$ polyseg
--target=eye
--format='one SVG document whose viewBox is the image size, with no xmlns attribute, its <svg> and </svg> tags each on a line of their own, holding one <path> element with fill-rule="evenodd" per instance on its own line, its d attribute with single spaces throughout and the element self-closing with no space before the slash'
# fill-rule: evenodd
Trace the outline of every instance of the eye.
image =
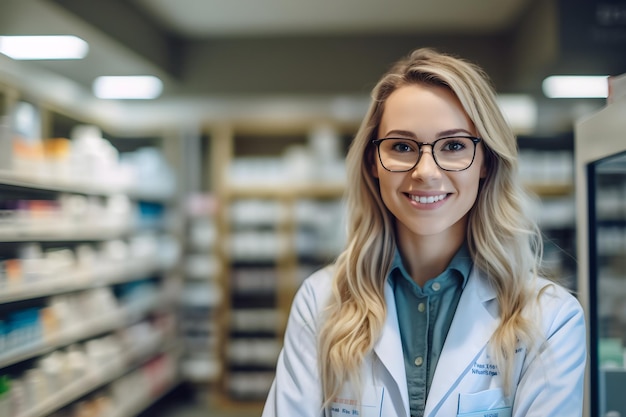
<svg viewBox="0 0 626 417">
<path fill-rule="evenodd" d="M 455 138 L 453 139 L 448 139 L 443 142 L 440 146 L 440 150 L 444 151 L 453 152 L 459 152 L 465 150 L 467 146 L 464 138 Z"/>
<path fill-rule="evenodd" d="M 395 152 L 400 153 L 406 153 L 415 151 L 415 146 L 413 143 L 401 140 L 390 140 L 390 149 Z"/>
</svg>

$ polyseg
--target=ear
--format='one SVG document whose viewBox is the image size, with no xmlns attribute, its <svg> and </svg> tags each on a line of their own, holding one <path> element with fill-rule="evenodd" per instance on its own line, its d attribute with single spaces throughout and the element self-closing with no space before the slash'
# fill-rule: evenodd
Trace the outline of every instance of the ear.
<svg viewBox="0 0 626 417">
<path fill-rule="evenodd" d="M 488 170 L 486 162 L 483 159 L 480 170 L 480 179 L 485 179 L 488 173 Z"/>
<path fill-rule="evenodd" d="M 371 164 L 370 163 L 370 168 L 372 176 L 377 179 L 379 179 L 378 168 L 377 164 L 375 162 Z"/>
<path fill-rule="evenodd" d="M 377 179 L 379 178 L 378 169 L 378 164 L 377 153 L 375 152 L 370 152 L 369 157 L 367 158 L 371 175 L 375 178 Z"/>
<path fill-rule="evenodd" d="M 493 165 L 494 161 L 494 157 L 490 150 L 489 150 L 484 146 L 482 147 L 483 151 L 483 154 L 482 161 L 480 169 L 480 179 L 485 179 L 487 176 Z"/>
</svg>

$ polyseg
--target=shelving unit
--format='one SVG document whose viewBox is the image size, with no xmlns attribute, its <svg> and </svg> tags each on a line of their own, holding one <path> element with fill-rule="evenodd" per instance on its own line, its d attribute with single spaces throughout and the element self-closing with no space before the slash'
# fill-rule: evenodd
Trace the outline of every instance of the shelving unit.
<svg viewBox="0 0 626 417">
<path fill-rule="evenodd" d="M 192 193 L 187 197 L 186 208 L 186 245 L 184 267 L 185 280 L 183 286 L 181 300 L 181 323 L 185 346 L 185 354 L 182 366 L 184 378 L 198 385 L 215 385 L 223 375 L 222 364 L 223 326 L 219 319 L 223 314 L 224 294 L 220 282 L 221 262 L 215 254 L 217 244 L 217 227 L 215 219 L 218 203 L 211 193 Z"/>
<path fill-rule="evenodd" d="M 230 396 L 238 400 L 264 400 L 272 380 L 277 357 L 282 345 L 283 333 L 292 299 L 302 280 L 316 269 L 330 262 L 338 253 L 340 236 L 329 236 L 328 224 L 321 224 L 332 215 L 334 220 L 341 211 L 341 189 L 334 185 L 327 188 L 317 186 L 310 189 L 295 187 L 293 194 L 281 189 L 270 192 L 264 190 L 262 199 L 257 192 L 247 196 L 239 191 L 225 199 L 229 204 L 228 237 L 230 313 L 230 338 L 227 344 L 227 364 L 228 368 L 227 389 Z M 319 222 L 309 222 L 299 214 L 314 214 Z M 340 222 L 333 222 L 334 231 L 340 230 Z M 320 242 L 320 234 L 330 238 Z M 328 245 L 322 250 L 324 242 Z"/>
<path fill-rule="evenodd" d="M 544 273 L 564 284 L 572 290 L 576 290 L 577 284 L 576 243 L 575 235 L 576 231 L 574 181 L 573 134 L 565 134 L 555 137 L 522 136 L 518 138 L 520 153 L 520 174 L 528 190 L 539 198 L 531 208 L 544 236 Z"/>
<path fill-rule="evenodd" d="M 222 382 L 223 399 L 227 406 L 260 408 L 273 379 L 277 357 L 281 348 L 287 317 L 293 296 L 304 278 L 316 269 L 331 262 L 343 244 L 342 226 L 344 179 L 343 158 L 355 126 L 318 127 L 314 121 L 299 125 L 259 126 L 241 125 L 221 126 L 211 131 L 212 149 L 210 162 L 215 192 L 220 204 L 217 214 L 219 240 L 222 244 L 216 252 L 222 261 L 223 269 L 221 275 L 226 301 L 224 320 L 227 326 L 223 352 L 224 374 Z"/>
<path fill-rule="evenodd" d="M 121 154 L 106 140 L 89 144 L 111 154 L 111 159 L 90 159 L 84 154 L 86 164 L 81 167 L 71 166 L 69 146 L 78 146 L 71 139 L 73 130 L 92 121 L 73 118 L 52 105 L 39 103 L 35 98 L 21 97 L 19 91 L 0 84 L 0 141 L 4 147 L 0 170 L 0 359 L 0 377 L 8 379 L 9 390 L 0 397 L 0 415 L 10 417 L 64 416 L 83 407 L 99 407 L 117 417 L 132 417 L 181 382 L 179 364 L 183 347 L 178 336 L 178 304 L 180 288 L 180 246 L 177 225 L 178 209 L 172 187 L 157 188 L 143 181 L 142 172 L 128 161 L 122 166 L 122 159 L 132 154 Z M 16 123 L 13 113 L 22 103 L 32 125 L 26 134 Z M 101 132 L 92 125 L 90 133 Z M 15 135 L 25 134 L 22 142 Z M 107 166 L 112 160 L 120 164 Z M 41 138 L 56 138 L 49 142 Z"/>
</svg>

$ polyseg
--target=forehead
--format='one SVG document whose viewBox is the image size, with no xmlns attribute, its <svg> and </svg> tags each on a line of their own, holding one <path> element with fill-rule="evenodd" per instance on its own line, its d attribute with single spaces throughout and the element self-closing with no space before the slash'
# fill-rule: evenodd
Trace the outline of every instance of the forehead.
<svg viewBox="0 0 626 417">
<path fill-rule="evenodd" d="M 402 130 L 412 132 L 417 136 L 434 135 L 441 131 L 453 129 L 464 129 L 471 132 L 475 130 L 472 123 L 458 99 L 451 90 L 445 87 L 422 84 L 411 84 L 399 88 L 389 95 L 385 103 L 379 129 L 381 135 L 386 135 L 387 131 Z"/>
</svg>

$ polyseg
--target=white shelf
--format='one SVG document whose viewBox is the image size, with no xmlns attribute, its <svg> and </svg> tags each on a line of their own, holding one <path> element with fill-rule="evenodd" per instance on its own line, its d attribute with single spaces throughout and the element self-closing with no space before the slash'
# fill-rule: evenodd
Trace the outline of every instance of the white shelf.
<svg viewBox="0 0 626 417">
<path fill-rule="evenodd" d="M 90 180 L 79 180 L 81 179 L 65 180 L 43 175 L 27 175 L 5 170 L 0 170 L 0 183 L 6 185 L 37 190 L 86 194 L 91 195 L 108 195 L 124 193 L 128 193 L 128 189 L 117 185 L 107 185 Z"/>
<path fill-rule="evenodd" d="M 5 170 L 0 170 L 0 184 L 16 187 L 47 191 L 92 195 L 102 195 L 106 196 L 118 194 L 125 194 L 133 198 L 137 199 L 153 201 L 167 201 L 173 198 L 173 194 L 153 189 L 143 189 L 139 187 L 126 186 L 118 184 L 108 184 L 95 180 L 85 180 L 75 179 L 69 180 L 43 175 L 27 175 Z"/>
<path fill-rule="evenodd" d="M 27 226 L 23 227 L 13 227 L 8 230 L 5 228 L 0 228 L 0 242 L 24 242 L 37 241 L 41 242 L 68 241 L 99 241 L 115 239 L 129 234 L 136 229 L 127 226 L 117 227 L 87 227 L 80 228 L 79 226 L 73 227 L 55 227 L 47 229 L 37 228 Z"/>
<path fill-rule="evenodd" d="M 161 268 L 153 263 L 140 260 L 132 260 L 115 264 L 110 264 L 103 268 L 103 271 L 97 271 L 93 274 L 82 272 L 75 273 L 68 275 L 64 278 L 38 282 L 28 285 L 24 285 L 18 288 L 4 288 L 0 294 L 0 304 L 19 301 L 65 293 L 74 292 L 104 286 L 135 281 L 143 278 L 161 270 Z"/>
</svg>

